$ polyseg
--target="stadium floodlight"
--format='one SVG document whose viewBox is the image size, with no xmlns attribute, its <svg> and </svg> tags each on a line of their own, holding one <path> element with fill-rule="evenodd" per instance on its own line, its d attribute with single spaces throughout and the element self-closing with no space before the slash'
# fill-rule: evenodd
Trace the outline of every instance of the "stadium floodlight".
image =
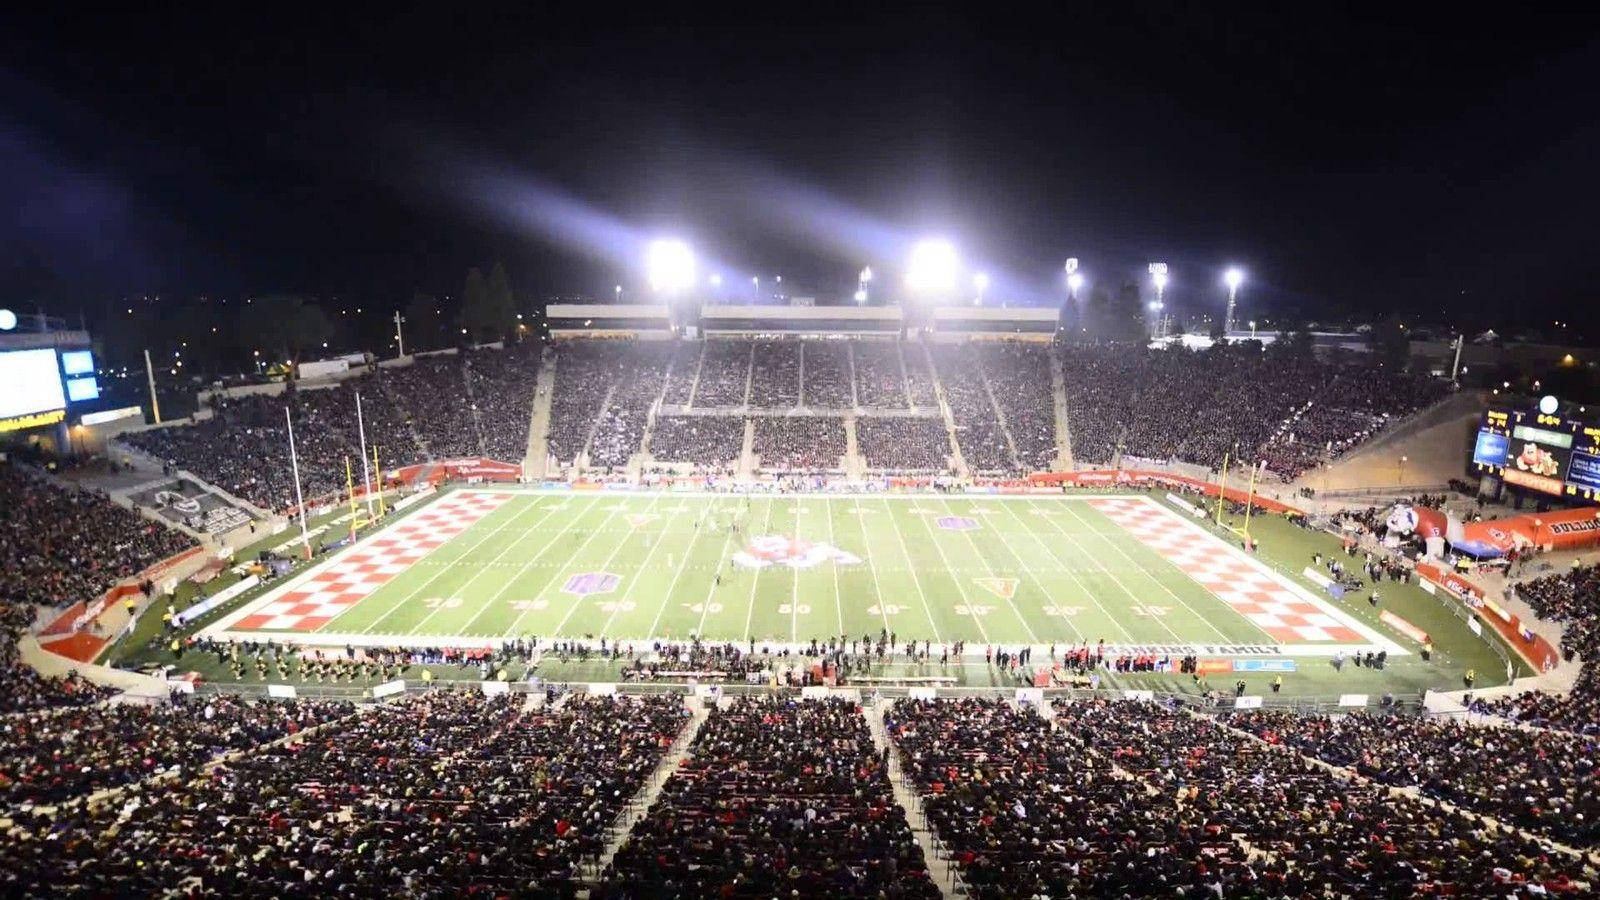
<svg viewBox="0 0 1600 900">
<path fill-rule="evenodd" d="M 908 288 L 915 293 L 924 295 L 953 294 L 956 289 L 959 267 L 959 258 L 955 248 L 949 241 L 941 239 L 924 239 L 913 246 L 907 266 L 906 281 Z"/>
<path fill-rule="evenodd" d="M 862 269 L 859 275 L 859 281 L 864 284 L 869 283 L 873 280 L 873 272 L 869 266 Z"/>
<path fill-rule="evenodd" d="M 652 242 L 647 249 L 646 270 L 652 290 L 662 293 L 675 293 L 689 289 L 695 282 L 695 262 L 692 250 L 686 242 L 678 239 L 659 239 Z"/>
<path fill-rule="evenodd" d="M 712 287 L 720 287 L 722 283 L 722 277 L 718 274 L 714 273 L 709 277 L 709 282 Z"/>
<path fill-rule="evenodd" d="M 1156 313 L 1156 322 L 1154 326 L 1154 336 L 1158 338 L 1165 337 L 1164 291 L 1169 281 L 1168 266 L 1165 262 L 1154 262 L 1149 264 L 1148 271 L 1151 275 L 1156 292 L 1156 300 L 1150 304 L 1150 309 Z"/>
<path fill-rule="evenodd" d="M 1237 292 L 1244 279 L 1245 275 L 1242 269 L 1237 267 L 1229 267 L 1224 274 L 1224 280 L 1229 289 L 1229 294 L 1224 323 L 1224 330 L 1229 331 L 1233 330 Z"/>
<path fill-rule="evenodd" d="M 1075 300 L 1077 291 L 1081 288 L 1084 282 L 1084 277 L 1082 273 L 1077 271 L 1071 271 L 1066 278 L 1070 296 Z"/>
<path fill-rule="evenodd" d="M 982 305 L 983 301 L 983 296 L 990 284 L 990 279 L 988 275 L 980 272 L 974 275 L 973 281 L 976 292 L 975 305 Z"/>
<path fill-rule="evenodd" d="M 854 294 L 854 300 L 858 303 L 866 303 L 868 296 L 866 289 L 858 289 Z"/>
</svg>

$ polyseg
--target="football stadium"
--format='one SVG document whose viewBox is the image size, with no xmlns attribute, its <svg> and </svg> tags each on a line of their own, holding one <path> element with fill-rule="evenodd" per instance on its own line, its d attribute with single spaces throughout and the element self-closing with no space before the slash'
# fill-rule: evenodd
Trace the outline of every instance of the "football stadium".
<svg viewBox="0 0 1600 900">
<path fill-rule="evenodd" d="M 18 50 L 19 130 L 0 146 L 27 217 L 0 310 L 0 889 L 17 897 L 1124 898 L 1582 897 L 1600 893 L 1600 328 L 1590 296 L 1537 266 L 1545 224 L 1570 212 L 1548 178 L 1595 141 L 1561 130 L 1583 90 L 1460 61 L 1395 24 L 1322 22 L 1281 55 L 1208 13 L 1175 11 L 1177 30 L 1080 11 L 1108 42 L 1063 61 L 1023 33 L 953 44 L 931 25 L 913 48 L 867 22 L 784 35 L 777 26 L 584 31 L 553 10 L 460 39 L 438 24 L 351 22 L 303 41 L 278 25 L 260 31 L 303 55 L 305 73 L 186 24 L 117 19 Z M 1462 151 L 1447 200 L 1405 139 L 1379 152 L 1329 133 L 1329 122 L 1453 143 L 1460 127 L 1413 121 L 1420 95 L 1466 124 L 1500 125 L 1505 111 L 1449 89 L 1443 74 L 1516 97 L 1530 147 Z M 1508 23 L 1450 44 L 1538 72 L 1595 60 Z M 1181 120 L 1184 147 L 1075 156 L 1094 135 L 1144 141 L 1122 105 Z M 1212 78 L 1273 109 L 1271 141 L 1220 129 Z M 1137 37 L 1170 57 L 1216 27 L 1228 46 L 1133 76 L 1115 51 Z M 948 111 L 883 112 L 907 71 L 951 86 Z M 329 36 L 372 30 L 385 51 L 356 73 Z M 118 90 L 59 69 L 85 48 L 120 74 Z M 1256 193 L 1261 222 L 1215 209 L 1218 186 Z M 827 34 L 838 80 L 797 65 Z M 1239 86 L 1233 64 L 1282 74 L 1273 88 Z M 1066 86 L 1093 82 L 1119 102 L 1083 107 Z M 184 63 L 142 50 L 191 35 Z M 1085 117 L 1041 124 L 1047 106 Z M 1342 53 L 1359 36 L 1372 61 Z"/>
</svg>

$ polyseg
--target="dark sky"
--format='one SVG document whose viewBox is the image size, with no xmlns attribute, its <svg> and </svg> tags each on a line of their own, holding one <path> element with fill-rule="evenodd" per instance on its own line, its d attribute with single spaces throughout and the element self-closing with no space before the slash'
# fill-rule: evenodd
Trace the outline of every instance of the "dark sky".
<svg viewBox="0 0 1600 900">
<path fill-rule="evenodd" d="M 504 260 L 519 291 L 607 293 L 616 281 L 635 286 L 638 240 L 680 232 L 730 274 L 776 273 L 829 290 L 865 263 L 893 274 L 909 241 L 922 234 L 951 235 L 966 258 L 1018 297 L 1048 295 L 1070 254 L 1102 285 L 1133 278 L 1153 258 L 1173 264 L 1172 301 L 1191 312 L 1219 304 L 1221 265 L 1246 265 L 1251 309 L 1402 309 L 1431 317 L 1600 318 L 1594 209 L 1600 201 L 1600 19 L 1509 12 L 1343 13 L 1326 4 L 1131 12 L 1062 7 L 1049 18 L 1024 21 L 991 6 L 887 15 L 845 7 L 814 23 L 770 18 L 774 4 L 749 5 L 743 19 L 629 21 L 613 4 L 528 4 L 496 16 L 430 4 L 421 11 L 246 18 L 240 13 L 112 13 L 0 24 L 0 201 L 10 213 L 0 234 L 6 301 L 45 297 L 64 311 L 126 293 L 322 292 L 400 303 L 414 289 L 454 291 L 468 265 Z"/>
</svg>

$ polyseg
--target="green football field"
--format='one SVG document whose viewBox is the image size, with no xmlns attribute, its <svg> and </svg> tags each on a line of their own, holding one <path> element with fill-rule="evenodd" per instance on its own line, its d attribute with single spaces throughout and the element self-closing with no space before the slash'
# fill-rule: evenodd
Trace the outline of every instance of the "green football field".
<svg viewBox="0 0 1600 900">
<path fill-rule="evenodd" d="M 523 636 L 642 640 L 689 638 L 784 644 L 893 632 L 901 639 L 998 644 L 1190 645 L 1223 648 L 1274 645 L 1305 654 L 1358 645 L 1393 647 L 1386 639 L 1357 625 L 1301 586 L 1296 587 L 1150 497 L 895 495 L 728 495 L 464 490 L 448 492 L 229 616 L 208 630 L 233 636 L 285 637 L 310 643 L 386 645 L 488 642 Z M 1290 606 L 1258 607 L 1217 587 L 1219 565 L 1278 593 L 1297 589 L 1331 632 L 1312 625 L 1303 640 L 1283 628 Z M 1174 534 L 1186 544 L 1178 557 L 1162 545 Z"/>
</svg>

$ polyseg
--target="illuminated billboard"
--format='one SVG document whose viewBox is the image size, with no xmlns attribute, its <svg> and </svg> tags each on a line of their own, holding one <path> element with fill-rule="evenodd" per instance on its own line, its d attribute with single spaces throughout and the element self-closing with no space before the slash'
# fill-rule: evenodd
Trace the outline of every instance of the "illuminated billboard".
<svg viewBox="0 0 1600 900">
<path fill-rule="evenodd" d="M 5 386 L 0 392 L 0 419 L 9 419 L 65 409 L 66 403 L 56 350 L 50 348 L 0 352 L 0 385 Z"/>
</svg>

